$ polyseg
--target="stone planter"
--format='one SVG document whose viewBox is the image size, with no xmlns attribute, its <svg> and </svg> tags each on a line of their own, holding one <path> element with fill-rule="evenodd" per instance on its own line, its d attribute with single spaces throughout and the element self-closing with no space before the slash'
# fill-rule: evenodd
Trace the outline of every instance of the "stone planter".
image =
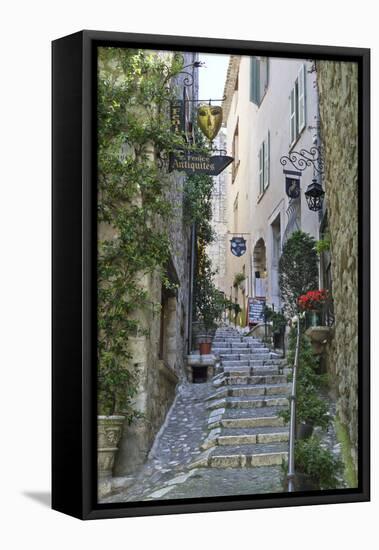
<svg viewBox="0 0 379 550">
<path fill-rule="evenodd" d="M 310 339 L 313 347 L 314 353 L 318 355 L 323 353 L 325 346 L 330 339 L 332 335 L 332 331 L 331 327 L 323 326 L 312 326 L 307 329 L 305 333 Z"/>
<path fill-rule="evenodd" d="M 125 416 L 98 416 L 98 445 L 97 449 L 98 465 L 98 474 L 99 478 L 106 478 L 111 477 L 116 453 L 118 449 L 118 445 L 121 438 L 123 426 L 125 420 Z"/>
</svg>

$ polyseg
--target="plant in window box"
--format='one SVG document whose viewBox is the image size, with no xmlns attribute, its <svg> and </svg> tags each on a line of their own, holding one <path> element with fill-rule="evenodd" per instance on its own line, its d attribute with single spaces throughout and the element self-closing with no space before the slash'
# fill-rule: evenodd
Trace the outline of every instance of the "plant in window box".
<svg viewBox="0 0 379 550">
<path fill-rule="evenodd" d="M 306 326 L 320 326 L 322 323 L 322 310 L 328 298 L 327 290 L 322 289 L 320 290 L 308 291 L 306 294 L 302 295 L 298 298 L 298 305 L 300 310 L 306 312 Z"/>
</svg>

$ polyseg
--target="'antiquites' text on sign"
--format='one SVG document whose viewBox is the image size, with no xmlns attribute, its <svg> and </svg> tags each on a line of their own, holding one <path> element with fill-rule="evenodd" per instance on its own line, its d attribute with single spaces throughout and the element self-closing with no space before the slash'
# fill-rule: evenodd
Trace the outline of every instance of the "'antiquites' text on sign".
<svg viewBox="0 0 379 550">
<path fill-rule="evenodd" d="M 184 172 L 187 174 L 205 174 L 213 176 L 217 176 L 219 174 L 234 160 L 233 157 L 222 155 L 217 155 L 210 157 L 196 153 L 186 152 L 187 153 L 172 154 L 170 157 L 169 171 L 175 171 L 173 170 Z"/>
</svg>

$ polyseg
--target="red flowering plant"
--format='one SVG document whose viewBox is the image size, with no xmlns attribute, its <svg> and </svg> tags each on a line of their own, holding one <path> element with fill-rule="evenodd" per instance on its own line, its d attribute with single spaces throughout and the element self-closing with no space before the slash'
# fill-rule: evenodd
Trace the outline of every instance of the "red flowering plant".
<svg viewBox="0 0 379 550">
<path fill-rule="evenodd" d="M 327 299 L 327 291 L 323 289 L 314 291 L 309 291 L 303 295 L 298 298 L 298 304 L 300 309 L 304 311 L 315 310 L 320 310 L 325 303 Z"/>
</svg>

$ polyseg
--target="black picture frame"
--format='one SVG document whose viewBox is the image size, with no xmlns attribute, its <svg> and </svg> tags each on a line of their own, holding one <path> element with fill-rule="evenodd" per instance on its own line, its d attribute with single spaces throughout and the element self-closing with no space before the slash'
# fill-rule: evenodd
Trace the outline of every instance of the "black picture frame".
<svg viewBox="0 0 379 550">
<path fill-rule="evenodd" d="M 52 397 L 52 506 L 55 510 L 83 519 L 90 519 L 290 506 L 369 501 L 370 497 L 370 259 L 370 49 L 202 38 L 121 33 L 85 30 L 52 42 L 53 144 L 52 148 L 53 212 L 53 262 Z M 359 68 L 359 277 L 359 481 L 358 489 L 342 489 L 313 493 L 273 494 L 183 500 L 118 504 L 98 504 L 96 482 L 96 197 L 96 131 L 96 71 L 94 50 L 100 45 L 255 55 L 261 54 L 291 58 L 297 57 L 330 60 L 356 61 Z"/>
</svg>

